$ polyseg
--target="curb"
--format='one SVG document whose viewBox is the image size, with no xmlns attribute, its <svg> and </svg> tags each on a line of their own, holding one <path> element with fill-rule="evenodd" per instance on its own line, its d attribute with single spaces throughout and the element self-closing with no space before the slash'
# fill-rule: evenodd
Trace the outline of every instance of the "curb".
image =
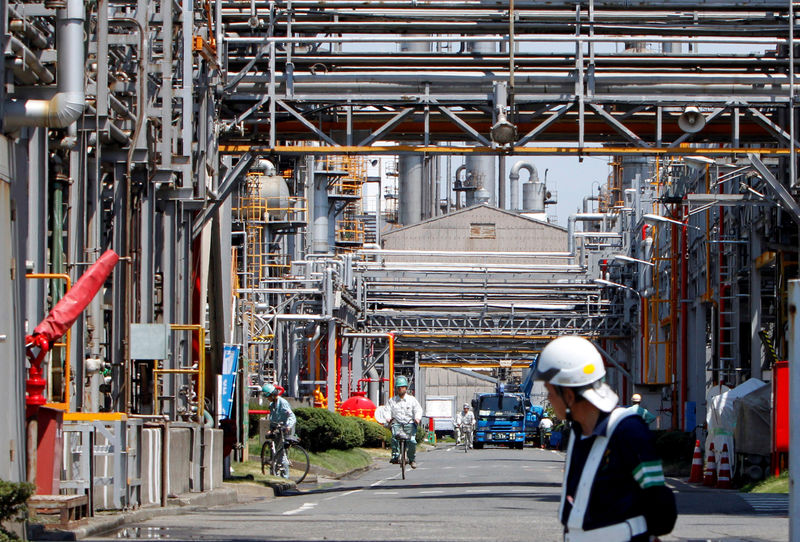
<svg viewBox="0 0 800 542">
<path fill-rule="evenodd" d="M 29 524 L 28 529 L 28 540 L 57 541 L 67 541 L 78 540 L 116 529 L 128 524 L 146 521 L 158 517 L 172 514 L 179 509 L 201 509 L 238 502 L 238 492 L 232 488 L 218 488 L 207 492 L 194 494 L 185 494 L 169 499 L 167 506 L 163 507 L 142 508 L 130 511 L 122 511 L 112 515 L 97 516 L 83 520 L 85 524 L 79 525 L 72 529 L 48 528 L 41 524 Z"/>
</svg>

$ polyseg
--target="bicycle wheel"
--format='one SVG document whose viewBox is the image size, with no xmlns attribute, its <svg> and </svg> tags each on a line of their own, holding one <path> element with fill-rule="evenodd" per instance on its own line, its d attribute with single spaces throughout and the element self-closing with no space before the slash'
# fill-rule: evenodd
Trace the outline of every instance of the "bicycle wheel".
<svg viewBox="0 0 800 542">
<path fill-rule="evenodd" d="M 406 455 L 406 441 L 401 439 L 400 444 L 400 465 L 401 469 L 402 479 L 405 480 Z"/>
<path fill-rule="evenodd" d="M 307 452 L 301 445 L 294 444 L 289 449 L 290 466 L 296 470 L 295 475 L 290 474 L 291 479 L 297 484 L 302 482 L 308 473 L 310 466 L 310 460 Z"/>
<path fill-rule="evenodd" d="M 261 468 L 262 474 L 272 474 L 272 467 L 273 451 L 270 440 L 266 440 L 262 446 L 260 458 L 261 458 Z"/>
<path fill-rule="evenodd" d="M 466 454 L 468 452 L 469 444 L 469 440 L 470 440 L 468 435 L 465 435 L 464 438 L 464 450 Z"/>
</svg>

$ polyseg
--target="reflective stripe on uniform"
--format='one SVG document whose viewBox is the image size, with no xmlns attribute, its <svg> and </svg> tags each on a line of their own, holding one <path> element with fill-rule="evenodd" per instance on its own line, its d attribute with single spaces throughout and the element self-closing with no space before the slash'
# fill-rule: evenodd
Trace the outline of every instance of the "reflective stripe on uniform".
<svg viewBox="0 0 800 542">
<path fill-rule="evenodd" d="M 663 469 L 661 461 L 650 461 L 646 462 L 642 462 L 633 472 L 633 476 L 638 485 L 643 489 L 660 485 L 664 485 L 665 481 L 663 473 Z"/>
<path fill-rule="evenodd" d="M 591 495 L 591 490 L 598 468 L 607 448 L 610 438 L 620 421 L 635 414 L 626 408 L 616 408 L 609 415 L 605 436 L 600 435 L 596 437 L 582 470 L 579 482 L 574 496 L 574 500 L 567 523 L 569 533 L 583 532 L 583 526 L 585 515 Z M 567 454 L 567 463 L 562 493 L 562 497 L 559 514 L 563 513 L 564 501 L 566 497 L 566 486 L 569 473 L 570 461 L 576 432 L 572 431 Z M 629 536 L 620 540 L 629 540 Z M 619 524 L 628 527 L 627 523 Z M 620 529 L 621 527 L 611 526 Z M 599 530 L 595 529 L 590 532 Z"/>
<path fill-rule="evenodd" d="M 579 529 L 570 529 L 564 536 L 565 542 L 625 542 L 637 535 L 644 534 L 647 530 L 647 525 L 644 516 L 640 515 L 620 523 L 586 531 Z"/>
</svg>

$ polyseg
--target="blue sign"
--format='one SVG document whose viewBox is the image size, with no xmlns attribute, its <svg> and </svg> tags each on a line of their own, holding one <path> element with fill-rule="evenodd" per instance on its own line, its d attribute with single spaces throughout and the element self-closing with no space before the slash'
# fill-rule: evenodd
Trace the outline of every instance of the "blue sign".
<svg viewBox="0 0 800 542">
<path fill-rule="evenodd" d="M 222 374 L 221 405 L 222 410 L 220 418 L 230 418 L 232 410 L 234 398 L 234 390 L 240 350 L 240 346 L 226 345 L 224 347 Z"/>
</svg>

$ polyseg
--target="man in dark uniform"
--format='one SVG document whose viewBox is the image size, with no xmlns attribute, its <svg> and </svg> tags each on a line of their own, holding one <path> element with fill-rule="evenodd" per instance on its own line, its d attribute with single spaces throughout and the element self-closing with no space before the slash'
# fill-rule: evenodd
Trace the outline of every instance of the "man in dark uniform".
<svg viewBox="0 0 800 542">
<path fill-rule="evenodd" d="M 661 461 L 655 451 L 650 431 L 640 416 L 627 409 L 617 407 L 618 396 L 603 382 L 605 370 L 602 358 L 591 342 L 580 337 L 568 336 L 555 339 L 540 354 L 535 378 L 545 381 L 551 403 L 557 416 L 571 422 L 570 438 L 566 458 L 567 464 L 558 517 L 565 526 L 565 541 L 570 542 L 647 542 L 651 537 L 670 533 L 677 517 L 674 497 L 671 490 L 665 485 Z"/>
</svg>

